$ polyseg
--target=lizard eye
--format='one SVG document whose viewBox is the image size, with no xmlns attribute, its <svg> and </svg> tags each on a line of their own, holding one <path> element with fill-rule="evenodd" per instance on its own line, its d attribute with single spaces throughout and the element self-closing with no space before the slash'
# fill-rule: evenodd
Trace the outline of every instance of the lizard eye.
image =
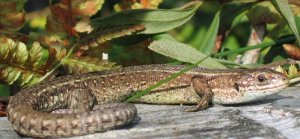
<svg viewBox="0 0 300 139">
<path fill-rule="evenodd" d="M 259 82 L 265 82 L 263 81 L 267 80 L 265 76 L 263 75 L 258 75 L 257 78 Z"/>
</svg>

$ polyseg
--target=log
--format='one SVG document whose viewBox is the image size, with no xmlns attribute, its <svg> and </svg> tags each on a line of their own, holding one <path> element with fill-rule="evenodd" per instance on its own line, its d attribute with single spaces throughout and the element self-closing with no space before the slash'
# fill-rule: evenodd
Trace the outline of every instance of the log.
<svg viewBox="0 0 300 139">
<path fill-rule="evenodd" d="M 73 139 L 104 138 L 116 139 L 123 138 L 270 138 L 279 139 L 288 138 L 292 139 L 296 138 L 300 138 L 300 98 L 299 87 L 289 87 L 277 95 L 272 96 L 264 100 L 253 103 L 238 105 L 231 105 L 227 106 L 215 105 L 206 110 L 195 112 L 184 112 L 184 109 L 192 106 L 170 105 L 160 105 L 136 104 L 138 111 L 138 117 L 129 125 L 125 127 L 101 133 L 91 134 L 83 136 L 73 137 Z M 6 117 L 0 117 L 0 138 L 20 138 L 21 136 L 14 132 L 10 125 L 10 124 Z"/>
</svg>

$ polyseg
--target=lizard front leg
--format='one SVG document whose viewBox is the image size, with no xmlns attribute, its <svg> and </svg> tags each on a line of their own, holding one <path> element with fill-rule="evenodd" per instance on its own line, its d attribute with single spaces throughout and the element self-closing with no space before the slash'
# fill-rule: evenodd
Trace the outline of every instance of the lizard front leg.
<svg viewBox="0 0 300 139">
<path fill-rule="evenodd" d="M 194 112 L 208 108 L 210 102 L 211 102 L 213 95 L 213 93 L 208 83 L 207 79 L 201 76 L 196 76 L 192 78 L 191 81 L 192 86 L 195 91 L 199 96 L 201 98 L 198 102 L 196 107 L 189 109 L 185 110 L 188 112 Z"/>
</svg>

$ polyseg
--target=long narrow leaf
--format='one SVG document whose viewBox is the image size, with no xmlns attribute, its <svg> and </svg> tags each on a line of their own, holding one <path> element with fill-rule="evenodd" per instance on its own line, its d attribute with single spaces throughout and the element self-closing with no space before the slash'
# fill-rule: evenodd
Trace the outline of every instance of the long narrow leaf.
<svg viewBox="0 0 300 139">
<path fill-rule="evenodd" d="M 91 21 L 92 26 L 96 29 L 99 28 L 104 28 L 108 26 L 130 25 L 141 25 L 145 26 L 146 29 L 143 31 L 139 33 L 144 34 L 148 34 L 159 33 L 167 31 L 175 28 L 187 22 L 194 14 L 201 4 L 200 2 L 194 2 L 193 6 L 187 9 L 174 9 L 168 10 L 158 9 L 154 10 L 146 9 L 131 10 L 127 11 L 119 12 L 106 17 L 102 18 L 95 19 Z"/>
<path fill-rule="evenodd" d="M 216 38 L 218 32 L 220 19 L 220 12 L 218 11 L 215 15 L 213 20 L 207 32 L 206 33 L 205 38 L 199 46 L 199 50 L 205 54 L 210 54 L 215 45 L 214 46 Z"/>
<path fill-rule="evenodd" d="M 184 62 L 193 63 L 193 64 L 197 62 L 201 59 L 206 58 L 204 57 L 208 56 L 200 52 L 194 48 L 185 44 L 178 42 L 174 40 L 166 39 L 165 38 L 152 42 L 149 47 L 149 48 L 154 51 L 161 54 Z M 211 58 L 207 58 L 200 63 L 201 67 L 211 68 L 215 68 L 222 69 L 226 68 L 225 66 L 219 63 L 215 60 Z M 208 45 L 212 45 L 214 43 L 211 43 Z M 212 39 L 208 41 L 213 41 Z M 208 38 L 207 38 L 205 39 L 210 39 Z"/>
<path fill-rule="evenodd" d="M 287 0 L 273 0 L 271 1 L 274 6 L 278 11 L 284 18 L 287 21 L 288 25 L 292 31 L 298 41 L 299 45 L 300 44 L 300 40 L 299 29 L 297 27 L 294 16 L 290 7 Z"/>
</svg>

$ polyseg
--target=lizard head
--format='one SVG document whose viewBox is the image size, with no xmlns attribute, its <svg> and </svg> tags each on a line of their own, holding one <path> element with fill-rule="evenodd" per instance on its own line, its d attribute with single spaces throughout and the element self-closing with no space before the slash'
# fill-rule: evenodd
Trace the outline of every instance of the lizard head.
<svg viewBox="0 0 300 139">
<path fill-rule="evenodd" d="M 250 70 L 242 71 L 240 75 L 237 76 L 232 79 L 230 84 L 233 86 L 228 93 L 215 93 L 214 100 L 213 98 L 213 103 L 226 104 L 233 104 L 250 102 L 259 100 L 279 92 L 283 89 L 287 87 L 289 83 L 289 79 L 285 74 L 269 69 L 262 69 L 258 70 Z M 226 98 L 223 96 L 226 95 Z"/>
</svg>

